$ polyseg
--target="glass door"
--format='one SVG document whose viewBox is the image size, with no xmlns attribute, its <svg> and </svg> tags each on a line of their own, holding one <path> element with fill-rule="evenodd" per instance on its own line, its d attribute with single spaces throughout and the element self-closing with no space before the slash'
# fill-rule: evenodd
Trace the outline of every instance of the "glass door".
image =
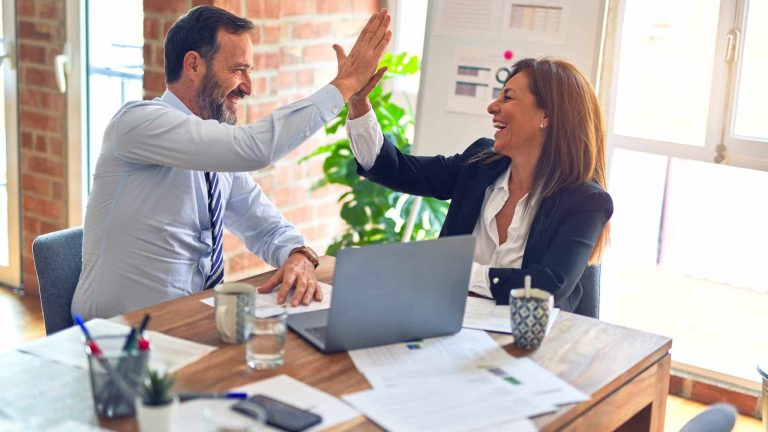
<svg viewBox="0 0 768 432">
<path fill-rule="evenodd" d="M 0 284 L 16 288 L 21 287 L 20 268 L 19 202 L 18 173 L 17 109 L 16 97 L 17 91 L 14 49 L 15 45 L 14 1 L 3 1 L 0 10 Z"/>
</svg>

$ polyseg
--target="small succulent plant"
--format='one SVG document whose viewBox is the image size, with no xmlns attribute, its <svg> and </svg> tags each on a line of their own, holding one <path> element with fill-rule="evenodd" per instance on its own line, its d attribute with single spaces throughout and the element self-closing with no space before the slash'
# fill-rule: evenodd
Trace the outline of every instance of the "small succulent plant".
<svg viewBox="0 0 768 432">
<path fill-rule="evenodd" d="M 174 396 L 171 389 L 175 383 L 175 375 L 170 373 L 160 372 L 147 367 L 147 375 L 142 387 L 142 399 L 144 404 L 153 406 L 164 405 L 171 402 Z"/>
</svg>

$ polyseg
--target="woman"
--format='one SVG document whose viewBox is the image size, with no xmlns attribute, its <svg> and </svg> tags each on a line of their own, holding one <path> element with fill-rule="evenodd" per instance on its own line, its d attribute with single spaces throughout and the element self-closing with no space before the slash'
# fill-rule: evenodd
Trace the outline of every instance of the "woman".
<svg viewBox="0 0 768 432">
<path fill-rule="evenodd" d="M 510 289 L 522 287 L 524 275 L 531 275 L 534 286 L 553 293 L 556 307 L 574 312 L 582 299 L 582 287 L 579 281 L 587 266 L 597 264 L 610 235 L 608 223 L 613 211 L 612 199 L 605 190 L 605 133 L 600 107 L 591 85 L 573 65 L 564 61 L 545 58 L 520 60 L 516 63 L 499 96 L 487 107 L 496 132 L 493 139 L 478 139 L 462 153 L 452 156 L 417 157 L 403 154 L 383 137 L 366 96 L 382 76 L 378 73 L 366 87 L 350 99 L 347 126 L 360 174 L 373 181 L 405 193 L 452 200 L 440 236 L 472 233 L 477 240 L 470 290 L 495 299 L 498 304 L 508 304 Z"/>
</svg>

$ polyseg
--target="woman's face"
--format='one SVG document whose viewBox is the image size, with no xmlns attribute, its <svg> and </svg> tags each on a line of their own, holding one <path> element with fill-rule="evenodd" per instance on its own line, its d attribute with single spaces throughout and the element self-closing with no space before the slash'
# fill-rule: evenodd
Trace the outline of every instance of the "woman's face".
<svg viewBox="0 0 768 432">
<path fill-rule="evenodd" d="M 545 140 L 548 123 L 545 111 L 538 107 L 534 95 L 530 90 L 528 73 L 520 72 L 507 81 L 498 98 L 489 105 L 487 110 L 492 116 L 493 125 L 497 130 L 494 136 L 495 140 L 494 151 L 512 157 L 522 151 L 540 150 Z"/>
</svg>

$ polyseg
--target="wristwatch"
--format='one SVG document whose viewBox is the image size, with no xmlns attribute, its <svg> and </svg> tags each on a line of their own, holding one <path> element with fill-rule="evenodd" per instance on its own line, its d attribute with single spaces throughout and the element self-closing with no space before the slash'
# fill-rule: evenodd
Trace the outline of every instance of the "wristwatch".
<svg viewBox="0 0 768 432">
<path fill-rule="evenodd" d="M 288 257 L 296 253 L 299 253 L 303 255 L 313 264 L 314 268 L 317 268 L 319 265 L 319 257 L 316 252 L 312 249 L 306 246 L 302 246 L 293 249 L 290 251 Z"/>
</svg>

